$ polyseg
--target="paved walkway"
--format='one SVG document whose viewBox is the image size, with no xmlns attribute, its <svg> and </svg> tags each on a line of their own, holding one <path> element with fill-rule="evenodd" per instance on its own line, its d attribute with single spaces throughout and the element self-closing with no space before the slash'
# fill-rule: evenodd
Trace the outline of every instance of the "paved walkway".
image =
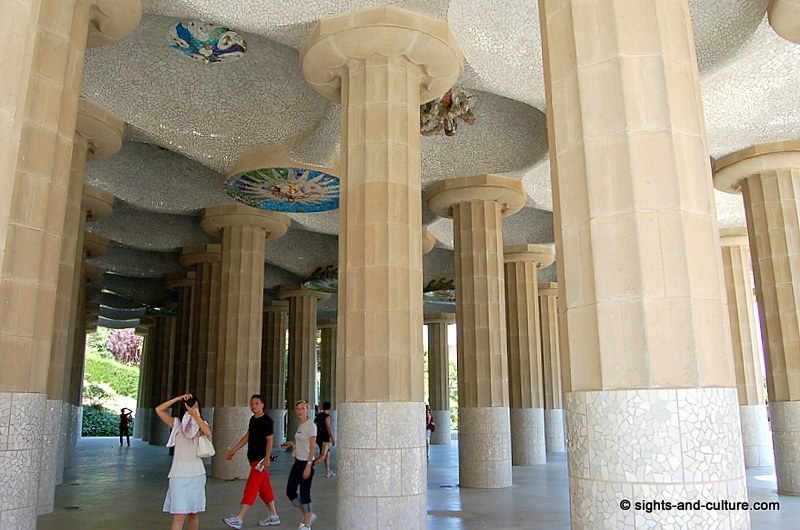
<svg viewBox="0 0 800 530">
<path fill-rule="evenodd" d="M 119 530 L 169 528 L 170 516 L 161 512 L 170 462 L 167 450 L 134 440 L 131 447 L 120 448 L 115 438 L 89 438 L 80 440 L 74 465 L 66 472 L 64 485 L 57 487 L 55 512 L 39 518 L 39 530 L 83 530 L 87 528 Z M 428 479 L 428 527 L 433 530 L 470 529 L 569 529 L 567 468 L 564 455 L 556 455 L 546 465 L 514 468 L 513 487 L 499 490 L 458 489 L 457 449 L 455 445 L 432 447 Z M 751 513 L 752 529 L 800 528 L 800 497 L 777 496 L 772 468 L 748 470 L 748 488 L 750 501 L 780 501 L 781 511 Z M 244 481 L 225 481 L 209 478 L 207 485 L 207 511 L 201 516 L 200 529 L 226 529 L 221 518 L 237 511 Z M 313 502 L 320 517 L 313 530 L 336 529 L 336 478 L 326 478 L 319 473 L 315 478 L 312 490 Z M 296 529 L 300 521 L 299 513 L 289 503 L 284 494 L 291 456 L 282 453 L 272 468 L 273 486 L 276 492 L 278 512 L 284 524 L 275 528 Z M 257 528 L 257 520 L 264 516 L 265 510 L 258 504 L 250 510 L 244 528 Z"/>
</svg>

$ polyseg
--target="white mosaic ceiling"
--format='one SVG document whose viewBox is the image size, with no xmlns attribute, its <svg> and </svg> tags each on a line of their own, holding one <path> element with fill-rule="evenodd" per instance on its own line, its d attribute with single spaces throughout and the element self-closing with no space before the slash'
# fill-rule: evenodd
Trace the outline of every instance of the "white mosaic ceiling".
<svg viewBox="0 0 800 530">
<path fill-rule="evenodd" d="M 461 125 L 456 137 L 422 137 L 423 188 L 442 180 L 486 171 L 521 178 L 530 198 L 518 220 L 505 221 L 508 242 L 552 242 L 552 206 L 544 113 L 544 92 L 537 2 L 529 0 L 418 0 L 395 2 L 372 0 L 313 1 L 245 0 L 142 0 L 145 13 L 139 31 L 121 43 L 88 51 L 81 94 L 127 121 L 126 142 L 118 156 L 88 164 L 86 181 L 117 196 L 126 205 L 94 230 L 110 237 L 119 247 L 107 261 L 137 277 L 174 269 L 166 264 L 178 248 L 207 237 L 189 227 L 202 208 L 232 201 L 222 190 L 224 177 L 242 153 L 257 145 L 286 145 L 293 160 L 316 165 L 334 165 L 339 148 L 340 107 L 323 99 L 305 82 L 298 66 L 298 51 L 319 19 L 377 5 L 391 4 L 448 21 L 467 59 L 460 84 L 477 94 L 475 126 Z M 696 42 L 711 156 L 718 157 L 752 144 L 800 137 L 800 47 L 782 39 L 767 25 L 765 14 L 768 0 L 693 0 L 689 1 Z M 330 260 L 339 224 L 335 211 L 318 214 L 292 214 L 293 228 L 276 246 L 282 250 L 267 257 L 269 264 L 291 277 L 299 277 Z M 201 64 L 169 48 L 168 30 L 180 20 L 201 20 L 229 27 L 247 39 L 248 52 L 233 63 Z M 744 224 L 739 198 L 716 194 L 721 227 Z M 451 222 L 425 215 L 444 252 L 452 248 Z M 438 268 L 448 268 L 439 259 L 426 262 L 425 277 L 436 277 Z M 295 146 L 293 138 L 305 132 L 308 136 Z M 330 238 L 321 247 L 317 237 Z"/>
</svg>

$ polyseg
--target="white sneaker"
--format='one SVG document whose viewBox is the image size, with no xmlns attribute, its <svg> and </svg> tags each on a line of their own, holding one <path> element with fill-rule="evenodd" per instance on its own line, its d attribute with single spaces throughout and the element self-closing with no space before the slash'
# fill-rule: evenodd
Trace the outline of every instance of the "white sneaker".
<svg viewBox="0 0 800 530">
<path fill-rule="evenodd" d="M 267 515 L 266 517 L 258 522 L 258 525 L 263 527 L 266 526 L 273 526 L 280 525 L 280 519 L 278 515 Z"/>
<path fill-rule="evenodd" d="M 332 470 L 328 472 L 327 471 L 325 476 L 329 478 L 335 477 L 336 475 L 335 471 L 332 471 Z"/>
<path fill-rule="evenodd" d="M 308 528 L 311 528 L 313 524 L 318 518 L 317 514 L 312 512 L 309 519 L 309 523 Z"/>
<path fill-rule="evenodd" d="M 230 516 L 223 519 L 223 521 L 228 527 L 236 529 L 241 530 L 243 523 L 243 521 L 236 516 Z"/>
</svg>

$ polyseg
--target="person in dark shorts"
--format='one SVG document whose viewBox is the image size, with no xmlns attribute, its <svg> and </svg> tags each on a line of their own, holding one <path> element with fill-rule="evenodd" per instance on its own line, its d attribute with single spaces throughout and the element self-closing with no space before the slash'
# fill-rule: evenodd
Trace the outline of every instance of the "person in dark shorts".
<svg viewBox="0 0 800 530">
<path fill-rule="evenodd" d="M 250 408 L 254 415 L 250 419 L 248 430 L 237 444 L 226 455 L 227 460 L 231 460 L 237 451 L 247 444 L 247 456 L 251 469 L 244 491 L 239 513 L 222 519 L 224 523 L 231 528 L 238 529 L 242 528 L 244 516 L 254 503 L 258 495 L 267 506 L 269 511 L 266 517 L 258 522 L 258 526 L 272 526 L 280 524 L 280 519 L 277 514 L 275 506 L 275 498 L 269 474 L 270 461 L 269 457 L 273 446 L 273 423 L 270 417 L 264 413 L 265 402 L 260 394 L 254 394 L 250 400 Z"/>
<path fill-rule="evenodd" d="M 127 445 L 130 446 L 130 442 L 129 425 L 133 420 L 132 414 L 132 410 L 126 407 L 121 409 L 120 417 L 119 430 L 120 446 L 123 446 L 123 437 L 127 437 Z"/>
<path fill-rule="evenodd" d="M 331 422 L 330 409 L 331 411 L 331 402 L 325 401 L 322 405 L 322 411 L 317 413 L 315 417 L 314 422 L 317 428 L 317 434 L 316 443 L 319 448 L 319 455 L 316 460 L 316 465 L 324 461 L 326 472 L 325 476 L 329 478 L 335 476 L 335 472 L 330 469 L 330 448 L 335 445 L 335 439 Z"/>
</svg>

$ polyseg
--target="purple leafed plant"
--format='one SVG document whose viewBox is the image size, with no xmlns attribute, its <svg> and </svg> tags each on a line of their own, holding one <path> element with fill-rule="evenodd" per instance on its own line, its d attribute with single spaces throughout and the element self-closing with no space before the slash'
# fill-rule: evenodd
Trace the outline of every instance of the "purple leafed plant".
<svg viewBox="0 0 800 530">
<path fill-rule="evenodd" d="M 142 337 L 135 335 L 134 331 L 130 329 L 125 329 L 112 332 L 107 341 L 106 346 L 112 353 L 116 360 L 128 365 L 139 365 L 141 356 Z"/>
</svg>

